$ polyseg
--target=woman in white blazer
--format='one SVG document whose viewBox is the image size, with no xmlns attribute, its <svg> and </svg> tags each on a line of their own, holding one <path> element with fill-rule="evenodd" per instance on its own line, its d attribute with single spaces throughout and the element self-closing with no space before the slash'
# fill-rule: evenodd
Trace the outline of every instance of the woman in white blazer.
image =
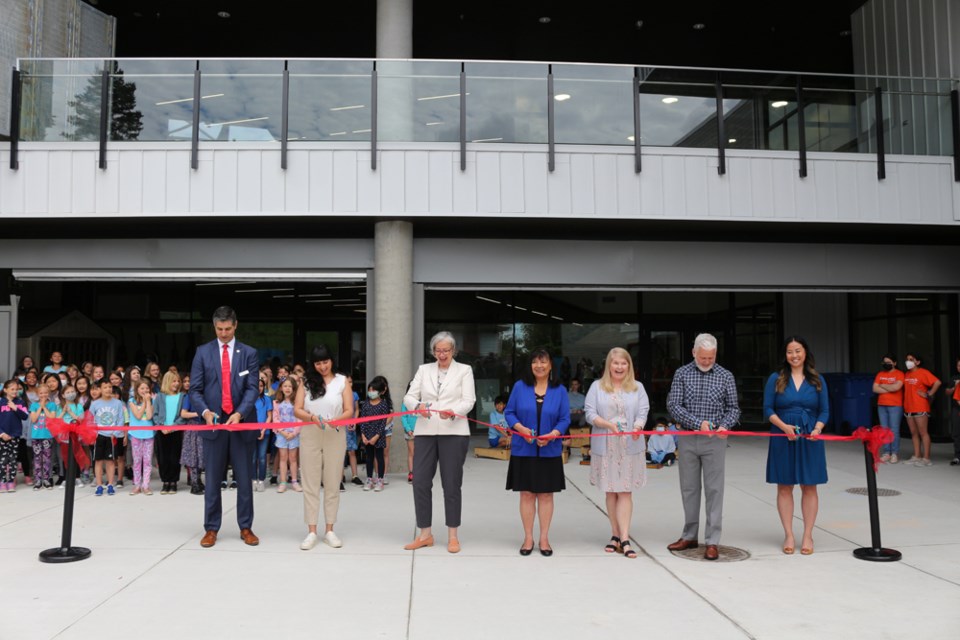
<svg viewBox="0 0 960 640">
<path fill-rule="evenodd" d="M 404 405 L 419 413 L 414 430 L 413 488 L 417 526 L 420 530 L 419 536 L 403 548 L 413 550 L 433 545 L 432 526 L 432 482 L 439 464 L 445 506 L 445 518 L 448 529 L 448 551 L 455 554 L 461 550 L 457 532 L 461 522 L 461 489 L 464 465 L 469 443 L 469 424 L 465 417 L 472 409 L 476 399 L 473 372 L 471 366 L 455 362 L 456 340 L 450 332 L 442 331 L 433 336 L 430 342 L 430 350 L 437 361 L 420 366 L 404 398 Z"/>
</svg>

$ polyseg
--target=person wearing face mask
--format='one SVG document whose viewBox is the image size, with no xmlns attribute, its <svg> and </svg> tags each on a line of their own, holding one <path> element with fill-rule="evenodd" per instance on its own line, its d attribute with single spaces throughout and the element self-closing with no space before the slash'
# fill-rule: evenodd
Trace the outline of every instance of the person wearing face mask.
<svg viewBox="0 0 960 640">
<path fill-rule="evenodd" d="M 656 420 L 655 425 L 656 435 L 650 436 L 647 442 L 647 461 L 654 464 L 659 468 L 672 466 L 676 460 L 676 456 L 675 452 L 677 447 L 675 437 L 667 433 L 667 420 L 661 417 Z"/>
<path fill-rule="evenodd" d="M 873 393 L 877 394 L 878 415 L 880 425 L 889 428 L 895 434 L 892 442 L 883 446 L 880 461 L 895 464 L 899 462 L 900 428 L 903 416 L 903 398 L 904 374 L 895 367 L 897 363 L 893 355 L 887 354 L 882 357 L 881 371 L 877 373 L 873 385 Z"/>
<path fill-rule="evenodd" d="M 906 463 L 924 467 L 931 466 L 930 453 L 931 442 L 928 430 L 928 424 L 931 407 L 930 400 L 934 395 L 941 385 L 941 381 L 926 369 L 921 366 L 923 360 L 916 352 L 908 352 L 905 359 L 905 364 L 907 371 L 904 377 L 904 398 L 903 407 L 913 443 L 913 455 Z M 922 444 L 922 458 L 917 455 L 921 453 Z"/>
<path fill-rule="evenodd" d="M 722 529 L 722 511 L 725 475 L 726 432 L 739 421 L 740 413 L 733 374 L 716 363 L 718 345 L 715 337 L 709 334 L 699 334 L 694 341 L 693 361 L 678 368 L 675 372 L 667 402 L 668 410 L 683 430 L 700 432 L 704 435 L 681 437 L 678 446 L 679 477 L 685 517 L 685 522 L 680 538 L 666 547 L 671 551 L 681 551 L 698 547 L 701 487 L 706 501 L 705 560 L 719 559 L 718 547 Z"/>
<path fill-rule="evenodd" d="M 365 450 L 367 480 L 363 487 L 364 491 L 372 490 L 377 492 L 382 491 L 384 486 L 383 477 L 385 468 L 386 428 L 387 419 L 359 423 L 358 427 Z M 382 376 L 375 376 L 368 385 L 367 399 L 360 403 L 359 417 L 373 417 L 385 415 L 392 413 L 393 409 L 386 378 Z"/>
</svg>

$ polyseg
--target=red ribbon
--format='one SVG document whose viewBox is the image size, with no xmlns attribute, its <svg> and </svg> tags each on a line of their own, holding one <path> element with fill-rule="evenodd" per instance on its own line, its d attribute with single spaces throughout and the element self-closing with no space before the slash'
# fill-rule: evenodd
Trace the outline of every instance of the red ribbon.
<svg viewBox="0 0 960 640">
<path fill-rule="evenodd" d="M 785 433 L 754 432 L 748 431 L 671 431 L 637 430 L 625 432 L 601 432 L 585 434 L 567 434 L 556 436 L 535 436 L 539 440 L 652 435 L 690 436 L 777 437 L 790 437 Z M 822 434 L 818 436 L 807 434 L 793 436 L 799 439 L 819 440 L 839 442 L 850 441 L 863 441 L 874 458 L 874 471 L 878 471 L 880 447 L 894 441 L 894 434 L 888 427 L 876 426 L 871 428 L 859 427 L 849 436 Z M 213 425 L 199 424 L 157 426 L 157 430 L 206 431 L 222 429 L 233 431 L 242 431 L 311 426 L 317 423 L 308 421 L 289 423 L 238 423 L 230 425 L 217 424 Z M 81 423 L 67 424 L 61 419 L 47 419 L 47 427 L 55 437 L 62 434 L 76 433 L 85 444 L 95 443 L 98 428 L 93 422 L 92 416 L 87 411 Z M 405 411 L 376 416 L 369 416 L 342 420 L 324 421 L 325 425 L 337 428 L 410 415 L 421 415 L 416 411 Z M 527 436 L 511 429 L 452 413 L 455 418 L 467 420 L 478 425 L 496 429 L 502 433 L 526 438 Z M 140 426 L 116 426 L 108 429 L 119 431 L 141 430 L 145 428 Z M 442 412 L 431 408 L 430 412 L 437 413 Z"/>
</svg>

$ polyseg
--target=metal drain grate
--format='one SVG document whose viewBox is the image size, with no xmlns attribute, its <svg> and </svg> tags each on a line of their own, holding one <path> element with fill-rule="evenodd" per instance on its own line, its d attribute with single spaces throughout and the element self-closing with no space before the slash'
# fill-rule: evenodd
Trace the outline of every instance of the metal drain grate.
<svg viewBox="0 0 960 640">
<path fill-rule="evenodd" d="M 698 548 L 681 551 L 670 551 L 675 556 L 695 561 L 712 562 L 736 562 L 746 560 L 751 557 L 748 551 L 738 548 L 721 545 L 718 546 L 719 558 L 714 561 L 709 561 L 704 558 L 705 545 L 701 544 Z"/>
<path fill-rule="evenodd" d="M 883 497 L 901 496 L 901 492 L 896 490 L 891 489 L 877 488 L 877 495 Z M 868 491 L 867 488 L 859 487 L 854 488 L 847 488 L 845 492 L 856 495 L 868 495 Z"/>
</svg>

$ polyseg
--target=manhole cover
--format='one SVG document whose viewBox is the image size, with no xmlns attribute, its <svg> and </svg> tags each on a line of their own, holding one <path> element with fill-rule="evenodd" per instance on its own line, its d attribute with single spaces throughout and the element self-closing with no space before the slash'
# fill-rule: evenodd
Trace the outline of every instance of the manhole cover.
<svg viewBox="0 0 960 640">
<path fill-rule="evenodd" d="M 719 545 L 718 549 L 719 557 L 716 561 L 709 561 L 704 559 L 705 545 L 701 544 L 698 548 L 681 551 L 671 551 L 672 555 L 691 560 L 709 562 L 734 562 L 746 560 L 751 557 L 748 551 L 734 547 Z"/>
<path fill-rule="evenodd" d="M 901 492 L 891 489 L 877 488 L 877 495 L 886 497 L 893 496 L 897 496 L 901 495 Z M 857 487 L 855 488 L 848 488 L 845 492 L 856 495 L 868 495 L 868 488 Z"/>
</svg>

